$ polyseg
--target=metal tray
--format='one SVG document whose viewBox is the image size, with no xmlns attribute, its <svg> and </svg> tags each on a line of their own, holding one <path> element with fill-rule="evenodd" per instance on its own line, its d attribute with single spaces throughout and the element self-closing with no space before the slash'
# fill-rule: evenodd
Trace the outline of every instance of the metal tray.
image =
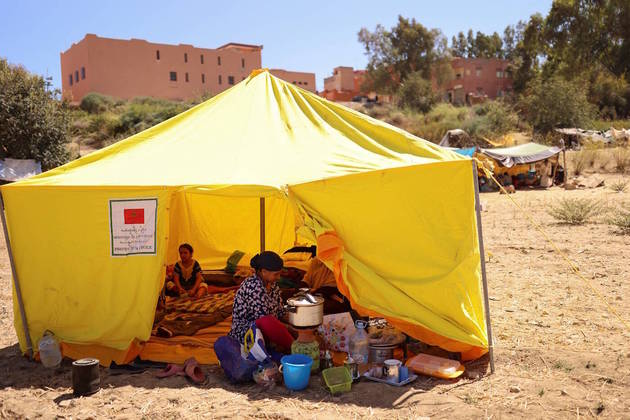
<svg viewBox="0 0 630 420">
<path fill-rule="evenodd" d="M 408 379 L 404 381 L 400 382 L 397 383 L 388 381 L 384 379 L 372 377 L 373 376 L 368 375 L 368 371 L 362 375 L 362 376 L 367 379 L 373 381 L 399 387 L 404 386 L 410 383 L 415 381 L 418 377 L 418 375 L 410 373 Z"/>
</svg>

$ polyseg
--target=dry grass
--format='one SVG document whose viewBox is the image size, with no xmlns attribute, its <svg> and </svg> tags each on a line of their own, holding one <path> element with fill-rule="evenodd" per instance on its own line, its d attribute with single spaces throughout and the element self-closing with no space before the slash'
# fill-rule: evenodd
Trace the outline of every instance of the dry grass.
<svg viewBox="0 0 630 420">
<path fill-rule="evenodd" d="M 114 376 L 106 369 L 101 370 L 102 390 L 90 397 L 72 399 L 70 366 L 66 365 L 58 371 L 47 371 L 41 365 L 28 362 L 18 354 L 13 324 L 11 276 L 4 242 L 0 242 L 0 417 L 23 418 L 285 418 L 446 418 L 450 420 L 477 418 L 596 418 L 627 418 L 630 411 L 630 332 L 615 319 L 592 291 L 571 274 L 559 257 L 531 227 L 527 220 L 503 195 L 490 193 L 480 195 L 488 210 L 482 213 L 485 247 L 492 256 L 487 265 L 497 371 L 493 376 L 475 376 L 487 368 L 482 361 L 466 364 L 467 372 L 457 380 L 441 380 L 422 376 L 411 385 L 401 388 L 366 382 L 353 383 L 351 392 L 334 398 L 322 389 L 319 377 L 314 376 L 308 389 L 302 392 L 289 392 L 283 386 L 267 391 L 255 385 L 231 385 L 217 366 L 207 366 L 208 382 L 194 387 L 181 376 L 159 380 L 151 373 Z M 542 224 L 557 244 L 579 267 L 581 272 L 626 320 L 630 320 L 630 235 L 615 235 L 608 224 L 558 225 L 544 210 L 559 197 L 608 198 L 611 207 L 618 207 L 625 197 L 598 189 L 567 191 L 554 187 L 548 190 L 518 191 L 513 197 Z M 602 174 L 608 184 L 619 176 Z"/>
<path fill-rule="evenodd" d="M 626 169 L 630 167 L 630 149 L 622 147 L 618 147 L 612 151 L 612 156 L 617 172 L 621 173 L 625 173 Z"/>
<path fill-rule="evenodd" d="M 624 203 L 619 207 L 612 210 L 611 215 L 608 220 L 609 224 L 616 227 L 620 233 L 626 234 L 630 234 L 630 204 Z"/>
<path fill-rule="evenodd" d="M 613 191 L 618 193 L 622 193 L 626 192 L 627 188 L 629 182 L 625 180 L 621 179 L 619 180 L 614 182 L 610 184 L 609 188 Z"/>
<path fill-rule="evenodd" d="M 549 209 L 548 213 L 558 221 L 563 224 L 576 225 L 580 225 L 591 221 L 604 207 L 601 201 L 599 200 L 587 198 L 561 198 L 558 202 Z"/>
</svg>

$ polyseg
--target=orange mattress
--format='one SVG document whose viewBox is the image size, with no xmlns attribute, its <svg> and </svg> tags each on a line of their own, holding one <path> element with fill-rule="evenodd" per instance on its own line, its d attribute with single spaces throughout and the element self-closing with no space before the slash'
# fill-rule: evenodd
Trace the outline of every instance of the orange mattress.
<svg viewBox="0 0 630 420">
<path fill-rule="evenodd" d="M 227 335 L 231 328 L 232 317 L 230 317 L 212 326 L 199 330 L 194 336 L 177 336 L 170 338 L 164 338 L 153 336 L 146 342 L 144 343 L 139 355 L 142 360 L 148 360 L 157 362 L 182 363 L 188 358 L 193 357 L 201 364 L 217 364 L 218 360 L 214 351 L 214 343 L 219 337 Z"/>
</svg>

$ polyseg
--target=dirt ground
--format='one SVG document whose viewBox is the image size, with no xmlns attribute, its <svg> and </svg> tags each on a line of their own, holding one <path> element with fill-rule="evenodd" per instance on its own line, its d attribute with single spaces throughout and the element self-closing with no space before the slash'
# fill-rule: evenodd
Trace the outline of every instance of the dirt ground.
<svg viewBox="0 0 630 420">
<path fill-rule="evenodd" d="M 101 370 L 102 390 L 91 397 L 72 399 L 70 368 L 67 362 L 57 371 L 50 371 L 20 356 L 14 331 L 9 265 L 4 242 L 0 251 L 0 417 L 52 418 L 135 417 L 166 418 L 191 417 L 236 418 L 346 418 L 367 417 L 390 418 L 576 418 L 585 417 L 630 418 L 630 334 L 586 285 L 569 271 L 568 267 L 505 197 L 495 193 L 481 194 L 486 210 L 482 215 L 488 260 L 487 264 L 495 345 L 496 374 L 486 376 L 487 363 L 482 360 L 467 366 L 468 373 L 458 380 L 448 381 L 424 377 L 404 388 L 362 382 L 353 386 L 352 392 L 333 398 L 322 388 L 319 377 L 313 377 L 306 392 L 292 393 L 281 386 L 267 392 L 256 386 L 233 386 L 226 381 L 219 367 L 207 367 L 208 379 L 203 386 L 193 386 L 180 376 L 159 381 L 151 371 L 136 375 L 111 376 L 106 368 Z M 546 191 L 519 191 L 513 197 L 543 225 L 564 252 L 579 265 L 581 271 L 625 319 L 630 323 L 630 236 L 620 235 L 602 221 L 575 227 L 556 224 L 545 209 L 560 197 L 591 197 L 601 199 L 611 206 L 630 201 L 630 192 L 616 194 L 606 187 L 588 190 L 565 191 L 555 187 Z M 619 179 L 617 175 L 602 175 L 608 184 Z"/>
</svg>

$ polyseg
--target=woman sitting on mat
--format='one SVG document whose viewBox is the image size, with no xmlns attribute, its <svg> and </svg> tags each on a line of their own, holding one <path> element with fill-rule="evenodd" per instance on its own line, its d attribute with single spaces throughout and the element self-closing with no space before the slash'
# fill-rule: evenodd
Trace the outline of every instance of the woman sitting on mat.
<svg viewBox="0 0 630 420">
<path fill-rule="evenodd" d="M 276 283 L 280 278 L 283 262 L 282 258 L 277 253 L 266 251 L 251 258 L 250 266 L 255 270 L 255 274 L 244 280 L 236 293 L 233 308 L 232 326 L 229 335 L 243 344 L 245 336 L 253 323 L 261 330 L 267 344 L 274 343 L 279 351 L 288 353 L 294 340 L 286 327 L 279 319 L 284 316 L 285 312 L 279 288 Z"/>
<path fill-rule="evenodd" d="M 200 264 L 192 258 L 193 254 L 193 249 L 191 245 L 185 243 L 179 246 L 180 261 L 175 264 L 173 274 L 173 280 L 167 282 L 166 287 L 167 294 L 178 296 L 186 294 L 190 297 L 197 298 L 205 296 L 208 290 L 208 286 L 204 281 Z"/>
</svg>

